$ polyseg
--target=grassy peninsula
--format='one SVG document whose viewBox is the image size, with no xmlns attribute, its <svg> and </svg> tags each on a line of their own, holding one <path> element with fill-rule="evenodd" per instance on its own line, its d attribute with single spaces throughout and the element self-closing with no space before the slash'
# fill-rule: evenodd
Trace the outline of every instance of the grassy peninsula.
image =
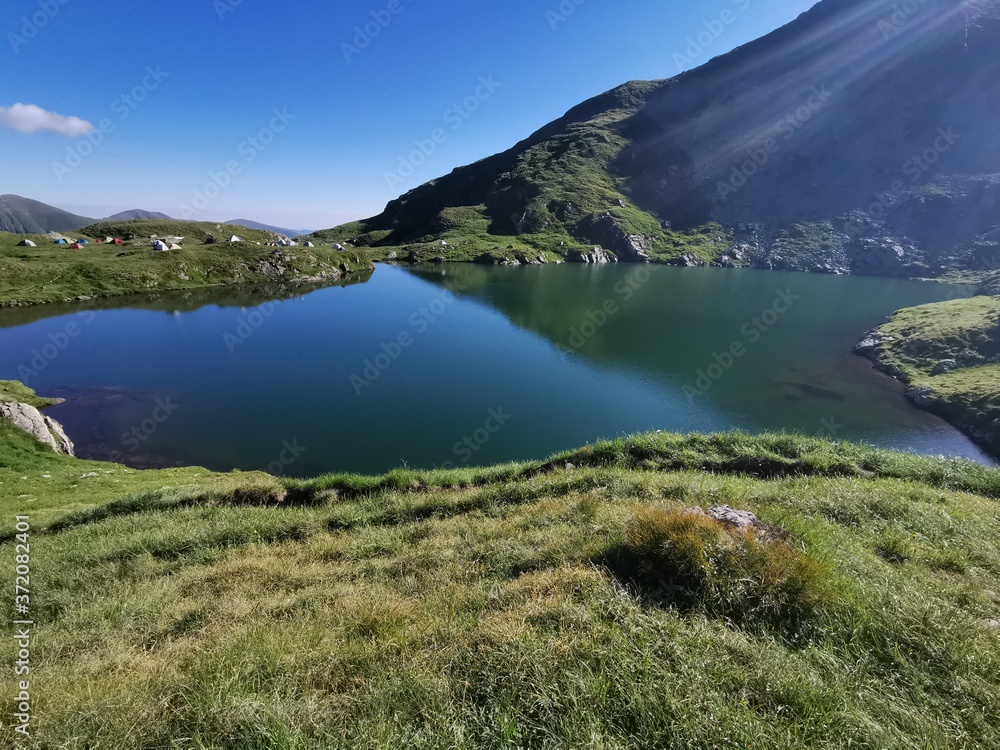
<svg viewBox="0 0 1000 750">
<path fill-rule="evenodd" d="M 144 472 L 60 456 L 0 422 L 0 531 L 5 558 L 13 554 L 13 515 L 30 513 L 35 637 L 33 670 L 36 728 L 28 747 L 233 748 L 611 748 L 994 747 L 1000 736 L 1000 472 L 960 461 L 943 461 L 788 435 L 644 436 L 589 446 L 542 462 L 450 471 L 396 471 L 376 478 L 342 474 L 298 481 L 248 473 L 218 474 L 194 468 Z M 761 532 L 743 533 L 688 510 L 721 505 L 754 512 L 766 525 Z M 13 694 L 4 690 L 0 710 L 10 714 Z M 13 646 L 4 638 L 0 657 L 9 663 Z"/>
<path fill-rule="evenodd" d="M 984 295 L 901 310 L 885 325 L 879 328 L 869 342 L 872 346 L 869 352 L 880 367 L 901 378 L 910 386 L 909 395 L 920 405 L 931 409 L 961 428 L 996 454 L 1000 449 L 1000 297 Z"/>
<path fill-rule="evenodd" d="M 81 250 L 58 244 L 49 235 L 15 235 L 0 232 L 0 307 L 21 306 L 136 293 L 194 289 L 219 286 L 281 282 L 293 283 L 333 281 L 348 275 L 372 270 L 372 262 L 360 252 L 338 252 L 331 247 L 270 247 L 277 234 L 230 225 L 155 220 L 101 223 L 64 235 L 71 241 L 81 238 L 89 241 Z M 181 249 L 158 253 L 152 247 L 152 236 L 182 236 Z M 124 240 L 124 245 L 96 244 L 109 235 Z M 24 239 L 34 242 L 38 247 L 18 246 Z M 208 235 L 220 240 L 217 244 L 205 244 Z M 234 234 L 244 241 L 233 243 L 227 242 Z"/>
</svg>

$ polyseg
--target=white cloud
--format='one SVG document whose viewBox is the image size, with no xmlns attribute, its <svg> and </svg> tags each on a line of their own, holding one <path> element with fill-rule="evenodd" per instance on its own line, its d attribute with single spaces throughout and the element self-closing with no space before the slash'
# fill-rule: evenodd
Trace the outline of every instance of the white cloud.
<svg viewBox="0 0 1000 750">
<path fill-rule="evenodd" d="M 94 127 L 91 123 L 76 117 L 60 115 L 43 109 L 33 104 L 17 103 L 8 108 L 0 106 L 0 125 L 25 133 L 31 133 L 39 131 L 49 131 L 68 137 L 79 137 L 92 131 Z"/>
</svg>

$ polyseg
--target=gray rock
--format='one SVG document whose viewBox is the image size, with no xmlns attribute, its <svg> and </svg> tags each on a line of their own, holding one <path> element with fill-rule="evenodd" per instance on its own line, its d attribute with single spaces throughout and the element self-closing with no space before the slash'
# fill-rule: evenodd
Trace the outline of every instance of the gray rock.
<svg viewBox="0 0 1000 750">
<path fill-rule="evenodd" d="M 75 455 L 73 443 L 69 439 L 61 425 L 54 420 L 43 415 L 37 408 L 24 404 L 12 402 L 0 403 L 0 418 L 11 423 L 15 427 L 31 435 L 57 453 L 71 456 Z"/>
<path fill-rule="evenodd" d="M 956 360 L 950 359 L 940 361 L 936 364 L 931 373 L 932 376 L 942 375 L 953 371 L 959 368 L 959 364 Z"/>
<path fill-rule="evenodd" d="M 605 264 L 618 262 L 618 258 L 613 254 L 609 253 L 600 247 L 594 247 L 592 251 L 586 252 L 579 250 L 570 250 L 565 257 L 568 262 L 590 264 Z"/>
<path fill-rule="evenodd" d="M 585 234 L 591 241 L 596 242 L 610 249 L 617 259 L 624 262 L 646 263 L 650 261 L 651 240 L 646 235 L 629 233 L 624 222 L 616 217 L 612 213 L 608 212 L 603 214 L 593 214 L 584 224 L 588 227 Z"/>
<path fill-rule="evenodd" d="M 685 254 L 670 262 L 669 265 L 685 267 L 699 267 L 707 265 L 703 260 L 692 254 Z"/>
<path fill-rule="evenodd" d="M 905 392 L 906 397 L 911 399 L 917 406 L 930 406 L 933 402 L 934 390 L 925 386 L 911 388 Z"/>
<path fill-rule="evenodd" d="M 863 339 L 856 345 L 855 350 L 857 353 L 864 354 L 872 353 L 879 348 L 885 343 L 893 338 L 886 336 L 876 329 L 867 333 Z"/>
<path fill-rule="evenodd" d="M 750 532 L 767 539 L 776 539 L 787 536 L 782 530 L 770 524 L 763 522 L 752 513 L 723 505 L 721 506 L 714 506 L 706 510 L 699 507 L 689 509 L 685 512 L 691 515 L 705 516 L 718 522 L 731 531 Z"/>
</svg>

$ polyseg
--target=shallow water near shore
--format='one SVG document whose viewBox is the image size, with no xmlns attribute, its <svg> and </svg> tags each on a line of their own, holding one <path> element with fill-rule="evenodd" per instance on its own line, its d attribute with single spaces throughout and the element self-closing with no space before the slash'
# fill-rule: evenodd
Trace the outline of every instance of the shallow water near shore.
<svg viewBox="0 0 1000 750">
<path fill-rule="evenodd" d="M 211 290 L 0 312 L 0 378 L 23 380 L 41 393 L 68 399 L 48 413 L 65 424 L 81 456 L 122 461 L 135 466 L 201 465 L 211 469 L 262 469 L 299 477 L 332 471 L 381 472 L 396 467 L 464 466 L 537 458 L 602 438 L 646 431 L 784 430 L 995 463 L 958 430 L 907 402 L 900 385 L 851 352 L 855 342 L 898 309 L 966 294 L 954 286 L 891 279 L 633 265 L 506 268 L 447 264 L 410 269 L 381 265 L 370 279 L 316 290 L 277 288 Z"/>
</svg>

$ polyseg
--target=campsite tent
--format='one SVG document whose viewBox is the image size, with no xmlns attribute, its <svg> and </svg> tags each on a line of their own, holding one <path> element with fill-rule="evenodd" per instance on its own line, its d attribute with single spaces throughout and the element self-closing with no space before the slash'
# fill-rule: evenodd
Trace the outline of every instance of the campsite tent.
<svg viewBox="0 0 1000 750">
<path fill-rule="evenodd" d="M 159 240 L 153 241 L 154 250 L 162 252 L 168 250 L 169 248 L 165 243 Z"/>
<path fill-rule="evenodd" d="M 122 240 L 115 238 L 113 238 L 108 240 L 108 244 L 117 245 L 122 245 L 124 244 Z"/>
<path fill-rule="evenodd" d="M 304 247 L 311 248 L 315 247 L 315 245 L 311 242 L 306 242 L 304 246 Z"/>
<path fill-rule="evenodd" d="M 214 235 L 208 234 L 205 239 L 204 244 L 208 245 L 211 244 L 215 244 L 219 241 L 217 239 Z"/>
<path fill-rule="evenodd" d="M 54 244 L 61 245 L 67 245 L 69 244 L 68 240 L 64 239 L 65 238 L 55 239 Z"/>
<path fill-rule="evenodd" d="M 83 249 L 84 245 L 78 242 L 76 242 L 71 245 L 70 244 L 70 249 Z"/>
<path fill-rule="evenodd" d="M 36 244 L 30 240 L 24 239 L 18 243 L 18 246 L 23 247 L 36 247 Z"/>
<path fill-rule="evenodd" d="M 88 240 L 81 238 L 75 241 L 77 245 L 78 244 L 84 245 L 89 244 Z"/>
<path fill-rule="evenodd" d="M 232 243 L 243 242 L 242 238 L 239 237 L 235 235 L 233 235 L 229 238 L 229 242 Z"/>
<path fill-rule="evenodd" d="M 170 250 L 180 250 L 182 249 L 181 245 L 180 245 L 176 243 L 171 243 L 168 248 Z"/>
</svg>

